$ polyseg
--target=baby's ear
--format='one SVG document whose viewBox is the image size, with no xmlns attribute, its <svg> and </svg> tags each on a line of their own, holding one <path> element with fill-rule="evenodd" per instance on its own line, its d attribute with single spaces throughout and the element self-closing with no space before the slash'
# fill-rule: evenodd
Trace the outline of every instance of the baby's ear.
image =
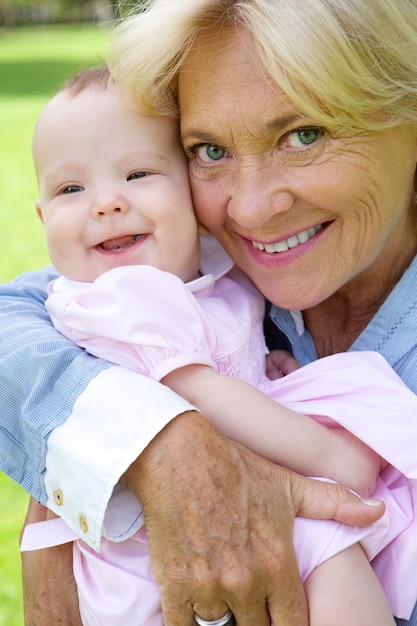
<svg viewBox="0 0 417 626">
<path fill-rule="evenodd" d="M 207 236 L 211 234 L 211 232 L 203 225 L 199 222 L 198 225 L 198 234 L 201 236 Z"/>
<path fill-rule="evenodd" d="M 39 198 L 35 203 L 35 205 L 36 211 L 42 223 L 44 222 L 43 217 L 40 200 Z"/>
</svg>

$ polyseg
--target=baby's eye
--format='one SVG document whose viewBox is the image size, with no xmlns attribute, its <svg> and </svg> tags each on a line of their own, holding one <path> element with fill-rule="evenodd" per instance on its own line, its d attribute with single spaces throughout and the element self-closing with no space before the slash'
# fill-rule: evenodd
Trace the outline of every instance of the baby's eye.
<svg viewBox="0 0 417 626">
<path fill-rule="evenodd" d="M 66 194 L 70 194 L 79 192 L 84 190 L 84 188 L 82 186 L 78 185 L 68 185 L 68 186 L 62 189 L 61 193 Z"/>
<path fill-rule="evenodd" d="M 319 127 L 308 127 L 295 130 L 288 133 L 283 143 L 283 147 L 291 148 L 296 149 L 304 148 L 310 146 L 316 142 L 323 137 L 324 131 Z"/>
<path fill-rule="evenodd" d="M 211 144 L 204 144 L 197 147 L 195 153 L 199 160 L 205 163 L 208 163 L 221 160 L 226 154 L 226 150 L 222 147 L 217 145 Z"/>
<path fill-rule="evenodd" d="M 136 171 L 138 172 L 133 172 L 133 173 L 129 175 L 127 179 L 128 181 L 142 178 L 147 176 L 147 173 L 142 171 Z"/>
</svg>

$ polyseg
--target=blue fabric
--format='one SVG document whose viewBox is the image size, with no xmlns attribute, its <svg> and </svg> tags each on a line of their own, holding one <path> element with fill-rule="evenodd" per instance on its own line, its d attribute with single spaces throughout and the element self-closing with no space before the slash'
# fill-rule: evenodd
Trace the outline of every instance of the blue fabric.
<svg viewBox="0 0 417 626">
<path fill-rule="evenodd" d="M 51 431 L 65 420 L 71 412 L 74 402 L 95 375 L 110 365 L 106 362 L 92 357 L 66 339 L 54 329 L 44 306 L 47 282 L 57 274 L 51 267 L 43 270 L 26 274 L 11 283 L 0 286 L 0 469 L 20 484 L 38 500 L 46 504 L 46 496 L 44 485 L 46 442 Z"/>
<path fill-rule="evenodd" d="M 348 351 L 376 351 L 383 355 L 407 386 L 417 394 L 417 256 L 369 324 Z M 317 359 L 317 354 L 312 337 L 306 329 L 297 329 L 297 314 L 272 306 L 270 314 L 273 321 L 289 340 L 295 357 L 302 366 Z"/>
<path fill-rule="evenodd" d="M 372 320 L 351 347 L 349 351 L 376 351 L 382 354 L 409 388 L 417 394 L 417 256 L 400 281 L 392 291 Z M 301 327 L 299 314 L 272 306 L 270 316 L 280 330 L 285 334 L 291 345 L 294 355 L 300 364 L 304 365 L 318 358 L 312 337 L 309 332 Z M 409 620 L 396 620 L 397 626 L 417 626 L 417 603 Z"/>
</svg>

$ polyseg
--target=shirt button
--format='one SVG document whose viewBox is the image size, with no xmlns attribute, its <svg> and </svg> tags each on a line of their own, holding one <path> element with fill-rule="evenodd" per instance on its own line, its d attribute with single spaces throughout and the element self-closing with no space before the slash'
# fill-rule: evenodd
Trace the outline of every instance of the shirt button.
<svg viewBox="0 0 417 626">
<path fill-rule="evenodd" d="M 86 533 L 88 532 L 88 525 L 87 518 L 83 515 L 82 514 L 79 518 L 79 524 L 83 532 Z"/>
<path fill-rule="evenodd" d="M 53 493 L 53 498 L 55 502 L 58 506 L 62 506 L 63 504 L 63 494 L 61 490 L 55 490 Z"/>
</svg>

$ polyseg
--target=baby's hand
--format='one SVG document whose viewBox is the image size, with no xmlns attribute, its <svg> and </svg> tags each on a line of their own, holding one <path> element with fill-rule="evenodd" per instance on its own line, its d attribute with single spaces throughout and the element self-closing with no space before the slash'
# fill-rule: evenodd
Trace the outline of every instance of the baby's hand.
<svg viewBox="0 0 417 626">
<path fill-rule="evenodd" d="M 387 466 L 387 462 L 383 459 L 374 451 L 348 431 L 342 428 L 330 429 L 330 436 L 329 454 L 324 462 L 326 466 L 324 470 L 323 475 L 336 481 L 353 490 L 363 498 L 367 498 L 371 496 L 375 489 L 377 479 L 381 471 Z"/>
<path fill-rule="evenodd" d="M 269 379 L 274 380 L 282 377 L 300 368 L 300 366 L 290 352 L 282 350 L 273 350 L 266 356 L 266 373 Z"/>
</svg>

